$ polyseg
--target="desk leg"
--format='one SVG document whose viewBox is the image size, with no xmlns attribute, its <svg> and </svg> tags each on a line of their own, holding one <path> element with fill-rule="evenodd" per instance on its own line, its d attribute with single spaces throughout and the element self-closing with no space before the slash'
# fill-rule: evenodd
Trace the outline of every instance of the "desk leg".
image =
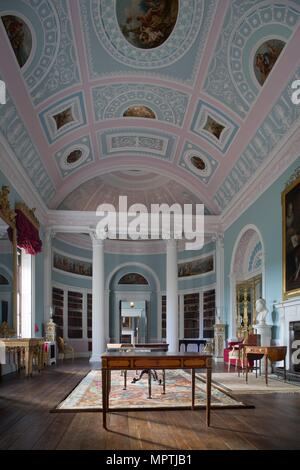
<svg viewBox="0 0 300 470">
<path fill-rule="evenodd" d="M 127 370 L 124 370 L 124 385 L 123 390 L 126 390 L 127 386 Z"/>
<path fill-rule="evenodd" d="M 248 358 L 247 354 L 245 354 L 246 362 L 246 383 L 248 383 Z"/>
<path fill-rule="evenodd" d="M 194 410 L 195 400 L 195 369 L 192 369 L 192 398 L 192 410 Z"/>
<path fill-rule="evenodd" d="M 106 429 L 107 429 L 107 420 L 106 422 L 107 415 L 106 417 L 107 411 L 107 370 L 103 369 L 102 370 L 102 403 L 103 423 L 103 428 Z"/>
<path fill-rule="evenodd" d="M 163 369 L 162 373 L 163 371 L 163 394 L 167 393 L 166 392 L 166 389 L 165 384 L 166 386 L 165 381 L 165 369 Z"/>
<path fill-rule="evenodd" d="M 266 385 L 268 385 L 268 357 L 269 356 L 265 355 L 265 375 Z"/>
<path fill-rule="evenodd" d="M 151 369 L 149 369 L 148 372 L 148 399 L 151 399 L 152 398 L 151 393 Z"/>
<path fill-rule="evenodd" d="M 241 351 L 239 347 L 238 352 L 238 377 L 240 377 L 240 373 L 241 359 Z"/>
<path fill-rule="evenodd" d="M 207 369 L 207 391 L 206 389 L 207 395 L 206 416 L 206 424 L 208 428 L 210 425 L 210 421 L 211 403 L 211 377 L 212 371 L 210 367 L 208 368 Z"/>
<path fill-rule="evenodd" d="M 30 360 L 29 347 L 26 346 L 25 349 L 24 359 L 25 361 L 25 372 L 27 378 L 29 375 L 29 366 Z"/>
<path fill-rule="evenodd" d="M 286 382 L 287 379 L 286 374 L 286 356 L 284 359 L 284 381 Z"/>
</svg>

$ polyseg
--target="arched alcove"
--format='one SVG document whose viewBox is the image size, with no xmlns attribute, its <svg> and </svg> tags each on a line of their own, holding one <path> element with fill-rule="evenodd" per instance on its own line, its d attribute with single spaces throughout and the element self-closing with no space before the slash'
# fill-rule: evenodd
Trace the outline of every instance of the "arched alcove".
<svg viewBox="0 0 300 470">
<path fill-rule="evenodd" d="M 109 312 L 109 322 L 108 320 L 109 337 L 111 342 L 120 342 L 120 301 L 137 303 L 146 301 L 146 325 L 145 340 L 150 341 L 159 338 L 159 330 L 161 323 L 161 319 L 160 302 L 158 302 L 158 292 L 160 292 L 160 284 L 155 272 L 145 264 L 130 262 L 119 266 L 108 276 L 106 288 L 107 288 L 107 312 Z"/>
<path fill-rule="evenodd" d="M 247 225 L 242 229 L 237 238 L 234 247 L 231 261 L 230 284 L 230 304 L 231 308 L 230 323 L 230 335 L 233 337 L 244 335 L 247 328 L 249 329 L 255 320 L 255 302 L 257 298 L 264 297 L 265 293 L 264 247 L 262 236 L 258 228 L 254 225 Z"/>
</svg>

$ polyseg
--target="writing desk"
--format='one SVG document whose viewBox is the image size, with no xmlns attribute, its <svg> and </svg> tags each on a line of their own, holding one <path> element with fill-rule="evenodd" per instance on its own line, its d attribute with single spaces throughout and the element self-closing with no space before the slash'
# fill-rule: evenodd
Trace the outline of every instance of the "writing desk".
<svg viewBox="0 0 300 470">
<path fill-rule="evenodd" d="M 248 382 L 248 358 L 251 359 L 251 355 L 257 358 L 261 358 L 265 357 L 265 375 L 266 385 L 268 385 L 268 359 L 271 363 L 275 362 L 284 361 L 284 380 L 286 380 L 286 360 L 287 346 L 248 346 L 244 345 L 244 353 L 246 360 L 246 382 Z"/>
<path fill-rule="evenodd" d="M 131 351 L 107 352 L 102 355 L 102 395 L 103 417 L 103 427 L 107 430 L 107 414 L 109 411 L 109 396 L 111 384 L 111 370 L 123 370 L 152 369 L 156 370 L 173 369 L 191 369 L 192 373 L 191 402 L 191 408 L 194 409 L 195 399 L 195 369 L 206 369 L 207 373 L 206 396 L 206 425 L 210 426 L 211 387 L 212 355 L 202 353 L 190 352 L 182 352 L 176 353 L 156 351 L 146 352 L 135 350 Z M 148 374 L 148 380 L 151 381 L 151 374 Z"/>
</svg>

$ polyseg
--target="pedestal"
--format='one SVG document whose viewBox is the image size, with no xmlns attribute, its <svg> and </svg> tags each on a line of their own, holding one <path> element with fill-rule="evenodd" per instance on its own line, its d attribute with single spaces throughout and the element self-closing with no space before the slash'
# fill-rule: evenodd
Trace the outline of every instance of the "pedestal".
<svg viewBox="0 0 300 470">
<path fill-rule="evenodd" d="M 224 358 L 223 356 L 224 352 L 225 338 L 225 331 L 226 325 L 224 324 L 218 323 L 214 325 L 214 358 L 216 362 L 223 362 Z"/>
<path fill-rule="evenodd" d="M 270 346 L 271 344 L 271 331 L 272 327 L 271 325 L 263 324 L 257 324 L 253 325 L 253 327 L 254 331 L 255 329 L 256 334 L 260 335 L 260 338 L 261 346 Z"/>
<path fill-rule="evenodd" d="M 255 332 L 255 333 L 260 335 L 260 338 L 261 346 L 270 346 L 271 344 L 271 331 L 272 327 L 271 325 L 263 324 L 257 324 L 253 325 Z M 261 368 L 263 374 L 265 370 L 265 358 L 263 358 L 261 362 Z M 270 363 L 268 367 L 269 372 L 271 372 L 271 368 Z"/>
</svg>

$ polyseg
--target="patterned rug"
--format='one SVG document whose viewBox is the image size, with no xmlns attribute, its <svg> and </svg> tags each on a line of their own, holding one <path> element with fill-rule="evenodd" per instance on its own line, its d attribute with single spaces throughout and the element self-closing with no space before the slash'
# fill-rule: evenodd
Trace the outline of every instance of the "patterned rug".
<svg viewBox="0 0 300 470">
<path fill-rule="evenodd" d="M 112 371 L 110 399 L 109 404 L 110 408 L 116 411 L 124 410 L 169 409 L 173 408 L 188 409 L 191 407 L 191 375 L 181 370 L 166 370 L 166 395 L 162 394 L 162 386 L 152 380 L 152 399 L 148 399 L 148 379 L 146 375 L 139 382 L 131 383 L 132 379 L 135 375 L 135 371 L 128 371 L 127 384 L 127 390 L 123 390 L 123 377 L 119 371 Z M 102 410 L 102 400 L 101 371 L 97 370 L 93 370 L 88 373 L 75 388 L 53 411 L 57 412 L 62 411 L 98 411 Z M 212 408 L 254 408 L 237 400 L 226 393 L 212 386 Z M 195 408 L 206 408 L 206 384 L 199 380 L 196 380 L 195 395 Z"/>
<path fill-rule="evenodd" d="M 255 373 L 248 373 L 248 384 L 245 380 L 245 375 L 241 374 L 239 377 L 237 372 L 231 373 L 223 372 L 221 373 L 213 373 L 212 378 L 213 384 L 221 390 L 227 393 L 240 395 L 243 394 L 247 395 L 254 394 L 283 393 L 300 393 L 300 385 L 296 385 L 289 383 L 277 378 L 277 376 L 270 374 L 268 378 L 268 387 L 265 382 L 265 376 L 263 375 L 256 378 Z M 200 380 L 201 379 L 205 381 L 205 374 L 196 374 Z"/>
</svg>

